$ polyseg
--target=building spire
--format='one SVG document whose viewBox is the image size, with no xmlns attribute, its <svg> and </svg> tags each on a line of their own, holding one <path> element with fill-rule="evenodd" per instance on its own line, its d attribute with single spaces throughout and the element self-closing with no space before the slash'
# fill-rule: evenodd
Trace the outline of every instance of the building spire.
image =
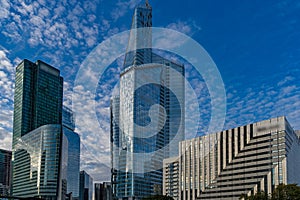
<svg viewBox="0 0 300 200">
<path fill-rule="evenodd" d="M 146 7 L 150 7 L 149 0 L 145 0 Z"/>
</svg>

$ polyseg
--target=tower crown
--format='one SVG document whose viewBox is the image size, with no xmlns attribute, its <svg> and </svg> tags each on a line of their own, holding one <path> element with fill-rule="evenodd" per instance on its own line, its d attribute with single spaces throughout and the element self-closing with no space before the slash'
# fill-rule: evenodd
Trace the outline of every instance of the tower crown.
<svg viewBox="0 0 300 200">
<path fill-rule="evenodd" d="M 146 0 L 145 3 L 145 4 L 147 8 L 151 7 L 150 3 L 149 5 L 149 0 Z"/>
</svg>

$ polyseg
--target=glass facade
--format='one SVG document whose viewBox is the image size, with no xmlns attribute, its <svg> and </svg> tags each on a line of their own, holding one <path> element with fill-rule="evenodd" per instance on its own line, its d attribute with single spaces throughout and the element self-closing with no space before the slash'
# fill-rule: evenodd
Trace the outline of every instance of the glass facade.
<svg viewBox="0 0 300 200">
<path fill-rule="evenodd" d="M 79 181 L 80 159 L 80 139 L 79 135 L 75 132 L 74 131 L 75 127 L 73 113 L 69 108 L 65 107 L 63 107 L 63 139 L 62 162 L 62 179 L 65 179 L 66 185 L 66 193 L 68 194 L 72 193 L 72 197 L 74 198 L 78 198 L 79 196 Z"/>
<path fill-rule="evenodd" d="M 63 106 L 62 118 L 62 122 L 65 127 L 69 129 L 74 131 L 75 129 L 75 119 L 73 111 L 69 108 L 65 106 Z"/>
<path fill-rule="evenodd" d="M 16 80 L 15 85 L 14 108 L 13 133 L 13 149 L 12 162 L 13 170 L 12 175 L 13 179 L 12 184 L 12 195 L 20 197 L 42 197 L 46 199 L 55 199 L 59 197 L 61 193 L 60 174 L 60 166 L 62 139 L 62 107 L 63 85 L 63 79 L 60 75 L 60 71 L 45 63 L 39 60 L 35 63 L 24 59 L 16 68 Z"/>
<path fill-rule="evenodd" d="M 11 163 L 12 153 L 13 152 L 1 149 L 0 150 L 0 195 L 8 196 L 10 193 L 11 177 L 10 178 L 11 172 Z"/>
<path fill-rule="evenodd" d="M 120 76 L 120 88 L 119 97 L 112 98 L 111 105 L 111 120 L 112 184 L 114 196 L 118 199 L 140 199 L 143 197 L 162 193 L 162 177 L 163 159 L 178 155 L 178 143 L 184 139 L 184 66 L 173 62 L 153 53 L 151 47 L 152 35 L 151 37 L 152 15 L 152 8 L 147 2 L 146 5 L 140 6 L 136 8 L 134 13 L 128 48 L 126 54 L 124 64 L 124 68 Z M 136 31 L 136 28 L 143 28 L 147 27 L 141 31 Z M 139 46 L 145 46 L 150 48 L 142 49 Z"/>
<path fill-rule="evenodd" d="M 113 195 L 117 195 L 118 186 L 117 182 L 119 170 L 119 147 L 120 141 L 119 136 L 120 138 L 119 125 L 119 113 L 120 101 L 119 96 L 118 96 L 111 99 L 110 110 L 111 119 L 110 123 L 111 141 L 111 168 L 112 166 L 111 177 Z"/>
<path fill-rule="evenodd" d="M 152 49 L 151 50 L 152 42 L 152 34 L 151 30 L 152 24 L 152 10 L 151 5 L 147 4 L 145 5 L 141 5 L 135 9 L 134 14 L 132 19 L 132 23 L 129 41 L 126 54 L 125 53 L 124 69 L 125 69 L 133 65 L 137 66 L 142 64 L 151 63 Z M 148 48 L 138 48 L 142 46 L 146 47 Z M 138 29 L 141 28 L 143 29 Z"/>
<path fill-rule="evenodd" d="M 112 200 L 112 192 L 111 183 L 109 182 L 105 182 L 101 183 L 95 183 L 95 189 L 94 187 L 95 191 L 95 198 L 93 199 L 98 200 Z"/>
<path fill-rule="evenodd" d="M 45 125 L 30 132 L 20 138 L 15 145 L 14 154 L 13 187 L 14 185 L 13 195 L 20 197 L 38 197 L 46 199 L 56 199 L 60 196 L 59 189 L 60 158 L 61 132 L 62 127 L 58 124 L 54 124 L 52 125 Z"/>
<path fill-rule="evenodd" d="M 63 79 L 60 75 L 60 71 L 41 61 L 34 63 L 27 60 L 23 60 L 16 69 L 16 75 L 14 103 L 13 139 L 13 147 L 22 136 L 31 131 L 43 125 L 50 124 L 61 124 L 62 116 L 62 106 L 63 84 Z"/>
<path fill-rule="evenodd" d="M 80 183 L 79 196 L 79 200 L 92 200 L 93 198 L 93 180 L 91 176 L 87 173 L 84 171 L 80 171 Z"/>
</svg>

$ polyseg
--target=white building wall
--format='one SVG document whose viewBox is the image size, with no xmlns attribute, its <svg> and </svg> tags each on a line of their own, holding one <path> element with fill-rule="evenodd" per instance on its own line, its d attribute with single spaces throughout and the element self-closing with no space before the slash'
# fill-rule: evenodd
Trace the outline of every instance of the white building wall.
<svg viewBox="0 0 300 200">
<path fill-rule="evenodd" d="M 300 184 L 300 175 L 299 171 L 300 167 L 300 144 L 299 137 L 292 129 L 285 117 L 278 117 L 220 132 L 180 142 L 179 149 L 179 199 L 185 200 L 204 199 L 239 199 L 241 194 L 249 194 L 264 191 L 270 194 L 280 183 L 287 184 L 293 183 Z"/>
</svg>

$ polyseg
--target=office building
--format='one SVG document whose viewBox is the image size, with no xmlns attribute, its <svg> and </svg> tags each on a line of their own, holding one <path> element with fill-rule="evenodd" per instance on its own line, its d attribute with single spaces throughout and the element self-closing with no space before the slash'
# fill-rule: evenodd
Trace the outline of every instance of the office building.
<svg viewBox="0 0 300 200">
<path fill-rule="evenodd" d="M 170 158 L 164 159 L 163 164 L 163 194 L 175 198 L 173 199 L 178 199 L 179 195 L 179 158 L 177 157 L 174 157 Z"/>
<path fill-rule="evenodd" d="M 63 109 L 63 132 L 62 165 L 62 175 L 61 179 L 65 181 L 66 187 L 66 192 L 65 196 L 70 195 L 71 193 L 72 199 L 79 199 L 79 184 L 80 162 L 80 138 L 78 134 L 74 132 L 75 128 L 75 123 L 74 116 L 72 110 L 64 106 Z"/>
<path fill-rule="evenodd" d="M 112 155 L 112 185 L 114 198 L 121 199 L 140 199 L 151 195 L 162 194 L 162 177 L 163 159 L 178 155 L 178 142 L 184 139 L 184 66 L 166 59 L 154 53 L 151 48 L 152 36 L 151 28 L 152 24 L 152 9 L 147 0 L 145 5 L 141 5 L 136 8 L 133 16 L 128 48 L 125 57 L 124 66 L 120 76 L 120 86 L 119 96 L 112 98 L 111 105 L 111 139 L 112 145 L 111 149 Z M 138 32 L 136 28 L 144 28 Z"/>
<path fill-rule="evenodd" d="M 95 189 L 94 187 L 95 193 L 95 200 L 112 200 L 112 190 L 111 183 L 109 182 L 105 182 L 101 183 L 95 183 Z"/>
<path fill-rule="evenodd" d="M 0 150 L 0 196 L 8 196 L 10 195 L 11 177 L 11 164 L 12 152 L 7 150 L 1 149 Z"/>
<path fill-rule="evenodd" d="M 113 197 L 116 198 L 117 192 L 119 189 L 117 182 L 119 171 L 119 160 L 120 156 L 119 154 L 120 150 L 119 149 L 120 139 L 119 118 L 119 109 L 120 105 L 119 96 L 117 96 L 112 99 L 111 98 L 110 107 L 110 114 L 111 118 L 110 123 L 110 130 L 111 134 L 110 136 L 111 164 L 111 180 Z"/>
<path fill-rule="evenodd" d="M 80 171 L 80 176 L 79 193 L 79 200 L 92 200 L 93 198 L 93 179 L 88 173 L 84 171 Z"/>
<path fill-rule="evenodd" d="M 14 103 L 13 140 L 13 148 L 12 163 L 13 167 L 12 178 L 12 195 L 19 197 L 38 197 L 46 199 L 55 199 L 60 198 L 62 187 L 60 177 L 62 134 L 62 106 L 63 84 L 63 79 L 60 75 L 60 71 L 45 63 L 39 60 L 35 63 L 24 59 L 16 68 L 16 77 Z"/>
<path fill-rule="evenodd" d="M 62 120 L 62 106 L 63 84 L 63 79 L 60 75 L 60 71 L 45 63 L 39 60 L 35 63 L 32 62 L 25 59 L 17 66 L 16 71 L 15 87 L 14 106 L 13 135 L 13 149 L 14 146 L 22 136 L 35 129 L 43 125 L 50 124 L 61 124 Z"/>
<path fill-rule="evenodd" d="M 37 197 L 47 199 L 56 199 L 61 194 L 60 190 L 60 165 L 61 133 L 61 125 L 59 124 L 44 125 L 22 136 L 19 142 L 15 144 L 13 166 L 13 196 L 20 197 Z"/>
<path fill-rule="evenodd" d="M 190 200 L 199 199 L 238 199 L 243 194 L 250 195 L 260 191 L 263 191 L 269 194 L 273 192 L 277 185 L 293 183 L 300 184 L 300 176 L 299 172 L 300 166 L 300 142 L 299 137 L 289 124 L 285 117 L 279 117 L 263 121 L 200 137 L 180 142 L 179 171 L 179 179 L 178 183 L 179 197 L 174 199 Z M 166 195 L 170 194 L 167 189 L 168 188 L 167 181 L 165 181 Z M 164 177 L 168 180 L 167 172 Z"/>
</svg>

